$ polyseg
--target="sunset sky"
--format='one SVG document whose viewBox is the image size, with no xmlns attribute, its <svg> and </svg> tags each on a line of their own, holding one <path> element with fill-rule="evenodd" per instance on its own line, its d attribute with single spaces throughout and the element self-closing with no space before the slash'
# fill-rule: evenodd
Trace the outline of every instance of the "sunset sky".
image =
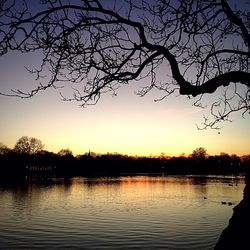
<svg viewBox="0 0 250 250">
<path fill-rule="evenodd" d="M 201 125 L 204 112 L 209 112 L 192 106 L 193 102 L 186 97 L 177 96 L 177 93 L 157 103 L 153 100 L 162 96 L 156 90 L 144 97 L 139 97 L 135 93 L 139 88 L 138 83 L 132 82 L 119 90 L 117 96 L 103 95 L 96 105 L 85 108 L 79 107 L 80 103 L 68 102 L 63 102 L 59 94 L 59 90 L 52 89 L 42 92 L 30 99 L 23 99 L 0 96 L 0 142 L 12 148 L 20 137 L 25 135 L 38 138 L 45 144 L 45 149 L 50 151 L 57 152 L 61 149 L 68 148 L 72 150 L 75 155 L 84 153 L 90 150 L 97 153 L 117 153 L 132 155 L 159 155 L 163 153 L 170 155 L 190 154 L 196 147 L 204 147 L 210 155 L 225 153 L 242 155 L 250 153 L 250 121 L 248 116 L 244 119 L 238 114 L 232 115 L 233 123 L 223 123 L 220 131 L 208 129 L 199 131 L 195 125 Z M 9 93 L 11 89 L 31 89 L 35 84 L 34 79 L 23 66 L 39 65 L 39 58 L 13 53 L 0 58 L 0 92 Z M 163 69 L 162 75 L 170 73 Z"/>
<path fill-rule="evenodd" d="M 63 148 L 69 148 L 76 154 L 82 154 L 90 150 L 97 153 L 115 152 L 132 155 L 158 155 L 162 153 L 169 155 L 178 155 L 182 153 L 190 154 L 193 149 L 201 146 L 206 148 L 208 153 L 212 155 L 224 152 L 231 154 L 235 153 L 241 155 L 250 153 L 250 142 L 249 118 L 244 119 L 238 115 L 233 116 L 233 123 L 222 123 L 223 127 L 219 133 L 215 130 L 197 130 L 196 125 L 201 124 L 204 110 L 192 106 L 192 102 L 185 97 L 174 95 L 160 102 L 154 102 L 155 98 L 159 97 L 159 93 L 155 92 L 143 97 L 138 97 L 135 93 L 137 86 L 132 84 L 120 89 L 117 96 L 104 95 L 96 105 L 85 108 L 80 108 L 78 103 L 63 102 L 57 90 L 48 90 L 30 99 L 23 99 L 0 96 L 0 114 L 1 118 L 0 125 L 0 141 L 12 148 L 20 137 L 24 135 L 40 138 L 44 144 L 46 150 L 57 152 Z M 1 91 L 7 91 L 12 88 L 31 86 L 34 82 L 30 74 L 25 70 L 24 65 L 32 63 L 23 56 L 12 55 L 1 58 L 0 63 L 0 78 Z"/>
</svg>

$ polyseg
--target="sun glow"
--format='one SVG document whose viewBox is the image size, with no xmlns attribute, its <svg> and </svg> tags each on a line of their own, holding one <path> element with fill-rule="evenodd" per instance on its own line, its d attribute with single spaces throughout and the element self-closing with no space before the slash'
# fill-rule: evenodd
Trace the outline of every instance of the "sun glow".
<svg viewBox="0 0 250 250">
<path fill-rule="evenodd" d="M 142 98 L 134 94 L 138 88 L 137 83 L 123 87 L 119 91 L 118 96 L 114 98 L 109 95 L 104 95 L 96 105 L 85 108 L 79 108 L 77 103 L 62 102 L 57 91 L 44 92 L 30 99 L 16 99 L 4 97 L 0 98 L 1 107 L 0 112 L 1 119 L 0 124 L 0 141 L 12 148 L 20 137 L 25 135 L 38 138 L 45 144 L 45 149 L 56 153 L 63 148 L 70 148 L 76 156 L 90 151 L 102 154 L 116 152 L 122 154 L 144 156 L 155 156 L 163 153 L 170 156 L 177 156 L 183 153 L 188 155 L 197 147 L 205 147 L 210 155 L 224 153 L 244 155 L 250 153 L 250 144 L 248 140 L 250 136 L 249 127 L 249 118 L 243 119 L 239 116 L 235 116 L 233 122 L 223 124 L 224 128 L 219 132 L 215 130 L 208 130 L 202 131 L 197 129 L 196 125 L 202 122 L 203 110 L 192 106 L 192 100 L 179 96 L 172 96 L 160 102 L 154 102 L 154 99 L 159 98 L 159 93 L 154 91 Z M 31 85 L 31 80 L 29 75 L 21 73 L 22 62 L 14 56 L 17 75 L 10 72 L 9 64 L 2 64 L 1 73 L 4 84 L 3 89 L 16 88 L 12 85 L 18 84 L 22 85 L 27 82 Z"/>
</svg>

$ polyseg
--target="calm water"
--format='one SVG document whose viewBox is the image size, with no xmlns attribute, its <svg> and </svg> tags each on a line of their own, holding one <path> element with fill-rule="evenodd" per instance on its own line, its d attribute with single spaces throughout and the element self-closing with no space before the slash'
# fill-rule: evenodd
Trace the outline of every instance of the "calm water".
<svg viewBox="0 0 250 250">
<path fill-rule="evenodd" d="M 216 242 L 221 232 L 227 225 L 233 211 L 233 207 L 241 200 L 244 186 L 244 178 L 220 177 L 169 176 L 165 177 L 159 176 L 135 176 L 133 177 L 107 178 L 91 178 L 51 179 L 47 184 L 28 184 L 22 187 L 0 186 L 0 249 L 7 249 L 151 249 L 212 249 Z M 221 201 L 232 202 L 232 206 L 222 204 Z"/>
</svg>

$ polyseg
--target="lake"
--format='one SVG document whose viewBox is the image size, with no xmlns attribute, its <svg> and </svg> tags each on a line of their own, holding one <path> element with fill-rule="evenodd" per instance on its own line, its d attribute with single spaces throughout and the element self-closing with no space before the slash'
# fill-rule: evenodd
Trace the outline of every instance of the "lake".
<svg viewBox="0 0 250 250">
<path fill-rule="evenodd" d="M 68 179 L 58 178 L 52 178 L 46 181 L 37 180 L 21 185 L 0 185 L 0 249 L 6 249 L 150 249 L 213 249 L 222 231 L 226 227 L 233 212 L 233 207 L 242 199 L 244 184 L 244 177 L 220 176 L 151 176 L 144 175 L 140 176 L 104 177 L 93 178 L 81 177 Z"/>
</svg>

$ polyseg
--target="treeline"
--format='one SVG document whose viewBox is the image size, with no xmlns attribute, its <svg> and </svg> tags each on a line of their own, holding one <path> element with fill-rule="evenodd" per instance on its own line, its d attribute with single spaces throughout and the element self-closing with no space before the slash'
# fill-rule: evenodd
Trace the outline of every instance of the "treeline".
<svg viewBox="0 0 250 250">
<path fill-rule="evenodd" d="M 73 156 L 72 150 L 66 149 L 60 150 L 57 154 L 44 150 L 44 146 L 40 139 L 24 136 L 18 140 L 13 149 L 9 148 L 0 142 L 0 176 L 22 177 L 29 175 L 56 176 L 68 177 L 84 175 L 118 175 L 125 174 L 148 173 L 183 174 L 239 174 L 248 172 L 250 168 L 250 155 L 240 157 L 236 155 L 229 155 L 223 152 L 219 155 L 213 156 L 208 155 L 205 148 L 201 147 L 196 149 L 187 158 L 183 155 L 178 157 L 168 157 L 163 154 L 158 157 L 135 157 L 118 154 L 108 154 L 100 155 L 89 152 L 83 155 Z"/>
<path fill-rule="evenodd" d="M 205 154 L 201 147 L 199 150 L 194 150 L 193 154 L 187 157 L 183 156 L 175 157 L 167 157 L 163 155 L 159 157 L 133 157 L 125 155 L 115 154 L 96 155 L 89 152 L 83 155 L 73 156 L 70 150 L 62 150 L 57 154 L 43 150 L 35 153 L 23 153 L 12 150 L 0 153 L 0 168 L 1 176 L 16 176 L 39 175 L 44 175 L 62 177 L 66 177 L 90 175 L 118 175 L 125 174 L 148 173 L 183 174 L 237 174 L 246 173 L 250 168 L 250 155 L 242 157 L 234 155 L 230 155 L 223 153 L 216 156 L 209 156 Z"/>
</svg>

